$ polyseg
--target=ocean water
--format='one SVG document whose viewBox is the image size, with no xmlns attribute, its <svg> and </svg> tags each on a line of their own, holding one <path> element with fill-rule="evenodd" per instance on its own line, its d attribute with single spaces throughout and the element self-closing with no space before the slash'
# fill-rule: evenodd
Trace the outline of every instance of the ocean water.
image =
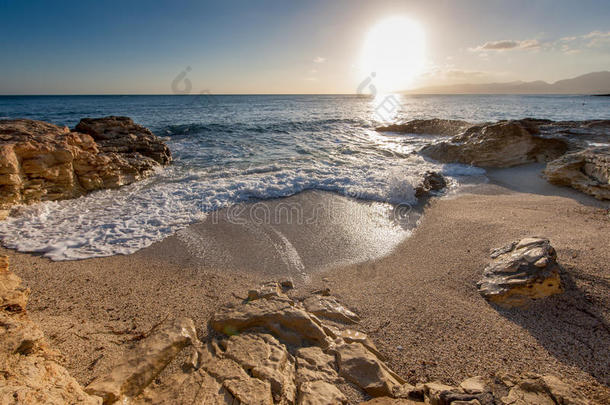
<svg viewBox="0 0 610 405">
<path fill-rule="evenodd" d="M 81 118 L 114 115 L 129 116 L 164 139 L 172 150 L 174 163 L 146 180 L 115 190 L 104 190 L 73 200 L 40 203 L 20 209 L 19 214 L 0 223 L 0 237 L 4 246 L 28 252 L 39 252 L 54 260 L 66 260 L 132 253 L 162 239 L 217 210 L 240 202 L 289 196 L 310 189 L 330 191 L 359 199 L 394 204 L 416 204 L 413 185 L 425 170 L 439 170 L 451 179 L 452 187 L 457 187 L 471 177 L 484 175 L 484 169 L 455 164 L 445 165 L 425 160 L 416 153 L 422 146 L 439 139 L 434 136 L 400 135 L 375 132 L 375 128 L 383 124 L 418 118 L 462 119 L 474 122 L 530 117 L 558 120 L 610 119 L 610 99 L 606 97 L 571 96 L 452 96 L 382 96 L 378 97 L 305 95 L 285 96 L 233 96 L 188 95 L 184 96 L 0 96 L 0 118 L 31 118 L 74 127 Z"/>
</svg>

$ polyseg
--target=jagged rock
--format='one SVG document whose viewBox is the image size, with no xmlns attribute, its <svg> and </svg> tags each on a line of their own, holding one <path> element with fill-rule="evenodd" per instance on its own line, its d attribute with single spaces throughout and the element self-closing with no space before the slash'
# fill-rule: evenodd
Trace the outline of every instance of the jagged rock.
<svg viewBox="0 0 610 405">
<path fill-rule="evenodd" d="M 8 269 L 8 257 L 2 256 L 0 260 L 0 404 L 52 404 L 101 404 L 102 398 L 86 394 L 78 383 L 57 361 L 58 354 L 49 348 L 40 329 L 30 320 L 26 311 L 26 307 L 29 290 L 21 286 L 21 280 Z"/>
<path fill-rule="evenodd" d="M 563 186 L 568 186 L 602 200 L 610 200 L 610 148 L 606 147 L 598 147 L 564 155 L 561 157 L 548 163 L 543 173 L 544 177 L 552 184 Z"/>
<path fill-rule="evenodd" d="M 318 381 L 318 380 L 330 383 L 336 383 L 339 378 L 336 368 L 335 361 L 335 356 L 324 353 L 321 348 L 314 346 L 299 348 L 296 353 L 296 363 L 297 369 L 296 380 L 298 384 L 305 382 Z"/>
<path fill-rule="evenodd" d="M 269 282 L 260 286 L 259 288 L 250 290 L 248 292 L 248 300 L 256 300 L 262 298 L 268 298 L 274 296 L 278 296 L 283 295 L 279 283 L 273 282 Z"/>
<path fill-rule="evenodd" d="M 503 121 L 492 124 L 475 125 L 470 127 L 463 133 L 455 136 L 448 141 L 443 141 L 424 147 L 420 152 L 426 156 L 444 163 L 462 163 L 485 167 L 509 167 L 539 161 L 546 161 L 558 158 L 568 150 L 569 146 L 567 141 L 557 138 L 547 138 L 537 135 L 538 130 L 536 126 L 524 120 L 520 121 Z"/>
<path fill-rule="evenodd" d="M 423 402 L 400 398 L 383 397 L 379 397 L 365 402 L 361 402 L 360 405 L 422 405 Z"/>
<path fill-rule="evenodd" d="M 122 363 L 112 369 L 107 375 L 97 378 L 87 386 L 86 391 L 90 394 L 104 398 L 104 403 L 112 403 L 123 398 L 130 398 L 139 394 L 166 366 L 185 346 L 197 342 L 197 337 L 193 321 L 187 318 L 180 318 L 164 325 L 152 335 L 147 338 L 124 358 Z"/>
<path fill-rule="evenodd" d="M 444 177 L 440 173 L 431 171 L 427 171 L 423 176 L 421 181 L 415 188 L 415 196 L 418 198 L 428 195 L 434 191 L 439 191 L 447 187 L 447 183 Z"/>
<path fill-rule="evenodd" d="M 288 403 L 293 403 L 296 398 L 295 373 L 295 359 L 279 341 L 271 335 L 264 333 L 245 333 L 240 335 L 235 335 L 228 338 L 225 344 L 226 348 L 223 355 L 235 361 L 250 374 L 256 378 L 269 382 L 274 396 Z"/>
<path fill-rule="evenodd" d="M 227 335 L 233 335 L 250 328 L 257 327 L 262 327 L 268 330 L 280 339 L 295 345 L 301 345 L 307 341 L 312 342 L 324 348 L 328 347 L 329 340 L 323 329 L 319 320 L 301 308 L 297 307 L 293 301 L 287 298 L 277 297 L 273 299 L 258 299 L 235 308 L 227 307 L 213 315 L 210 323 L 214 330 Z"/>
<path fill-rule="evenodd" d="M 149 175 L 159 166 L 168 164 L 171 160 L 170 153 L 166 145 L 146 129 L 133 123 L 129 118 L 119 118 L 124 132 L 117 131 L 115 123 L 116 117 L 95 120 L 95 131 L 89 131 L 98 134 L 107 132 L 107 136 L 96 135 L 97 139 L 88 134 L 70 131 L 67 127 L 61 127 L 45 122 L 24 119 L 0 120 L 0 209 L 6 210 L 13 205 L 43 201 L 67 199 L 81 196 L 91 191 L 107 188 L 115 188 L 141 179 Z M 81 129 L 90 129 L 83 125 Z"/>
<path fill-rule="evenodd" d="M 525 304 L 531 299 L 543 298 L 563 291 L 560 276 L 560 268 L 556 260 L 556 252 L 547 239 L 536 237 L 523 239 L 496 250 L 491 255 L 493 261 L 484 269 L 483 278 L 477 283 L 480 294 L 490 301 L 505 307 L 517 306 Z"/>
<path fill-rule="evenodd" d="M 304 300 L 303 303 L 307 311 L 317 316 L 346 323 L 357 323 L 360 319 L 358 315 L 346 308 L 337 301 L 336 298 L 330 296 L 312 295 Z"/>
<path fill-rule="evenodd" d="M 416 119 L 402 124 L 396 124 L 378 128 L 375 130 L 382 132 L 391 132 L 417 134 L 438 135 L 453 136 L 458 134 L 473 125 L 465 121 L 437 119 Z"/>
<path fill-rule="evenodd" d="M 481 376 L 475 376 L 469 378 L 465 380 L 460 383 L 459 388 L 465 392 L 470 394 L 474 394 L 489 391 L 489 388 L 487 384 Z"/>
<path fill-rule="evenodd" d="M 98 145 L 101 151 L 105 153 L 118 153 L 132 155 L 138 154 L 148 157 L 152 159 L 161 165 L 168 165 L 171 161 L 171 154 L 169 148 L 162 142 L 148 129 L 140 125 L 134 123 L 131 118 L 125 117 L 110 116 L 101 118 L 85 118 L 80 121 L 74 131 L 90 135 Z"/>
</svg>

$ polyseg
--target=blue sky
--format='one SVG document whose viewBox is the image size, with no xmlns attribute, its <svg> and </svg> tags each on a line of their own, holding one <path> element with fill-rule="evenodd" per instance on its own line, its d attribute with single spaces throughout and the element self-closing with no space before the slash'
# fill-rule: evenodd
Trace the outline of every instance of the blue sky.
<svg viewBox="0 0 610 405">
<path fill-rule="evenodd" d="M 363 45 L 372 27 L 390 17 L 404 16 L 418 23 L 425 35 L 425 66 L 410 82 L 412 86 L 466 82 L 533 80 L 553 81 L 593 71 L 610 70 L 610 1 L 230 1 L 55 1 L 0 0 L 0 51 L 3 56 L 0 66 L 0 94 L 172 94 L 172 80 L 187 68 L 192 92 L 208 91 L 212 93 L 353 93 L 367 74 L 359 68 Z M 410 38 L 398 38 L 388 45 L 398 53 L 409 54 Z"/>
</svg>

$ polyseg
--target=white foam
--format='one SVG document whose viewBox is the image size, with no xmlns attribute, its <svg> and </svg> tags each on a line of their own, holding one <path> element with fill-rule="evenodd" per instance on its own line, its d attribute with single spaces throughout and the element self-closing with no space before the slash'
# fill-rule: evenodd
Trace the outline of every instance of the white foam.
<svg viewBox="0 0 610 405">
<path fill-rule="evenodd" d="M 168 236 L 192 223 L 202 220 L 210 212 L 246 200 L 289 196 L 308 189 L 326 190 L 361 199 L 393 203 L 415 203 L 414 184 L 423 172 L 434 169 L 439 170 L 450 176 L 481 174 L 482 170 L 462 165 L 438 165 L 428 162 L 416 155 L 407 155 L 414 146 L 402 144 L 399 138 L 383 137 L 375 133 L 363 135 L 361 139 L 351 144 L 354 154 L 335 153 L 315 159 L 301 158 L 247 166 L 242 168 L 217 166 L 196 168 L 177 158 L 177 164 L 159 172 L 150 179 L 114 190 L 98 191 L 77 199 L 42 203 L 20 208 L 15 214 L 0 223 L 0 236 L 5 246 L 24 252 L 38 252 L 53 260 L 70 260 L 132 253 Z"/>
</svg>

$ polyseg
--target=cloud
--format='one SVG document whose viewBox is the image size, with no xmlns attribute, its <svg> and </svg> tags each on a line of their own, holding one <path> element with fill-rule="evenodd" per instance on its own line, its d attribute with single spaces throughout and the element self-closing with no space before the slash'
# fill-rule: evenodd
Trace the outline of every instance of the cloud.
<svg viewBox="0 0 610 405">
<path fill-rule="evenodd" d="M 541 45 L 539 41 L 534 39 L 529 39 L 527 40 L 509 40 L 489 41 L 485 43 L 469 50 L 473 51 L 502 51 L 524 49 L 538 49 Z"/>
<path fill-rule="evenodd" d="M 569 54 L 577 53 L 587 48 L 591 49 L 594 48 L 601 48 L 610 47 L 610 31 L 602 31 L 596 30 L 583 35 L 577 36 L 564 37 L 557 41 L 557 45 L 562 52 Z"/>
<path fill-rule="evenodd" d="M 326 58 L 319 56 L 318 56 L 313 59 L 314 64 L 315 63 L 322 63 L 326 62 Z"/>
</svg>

